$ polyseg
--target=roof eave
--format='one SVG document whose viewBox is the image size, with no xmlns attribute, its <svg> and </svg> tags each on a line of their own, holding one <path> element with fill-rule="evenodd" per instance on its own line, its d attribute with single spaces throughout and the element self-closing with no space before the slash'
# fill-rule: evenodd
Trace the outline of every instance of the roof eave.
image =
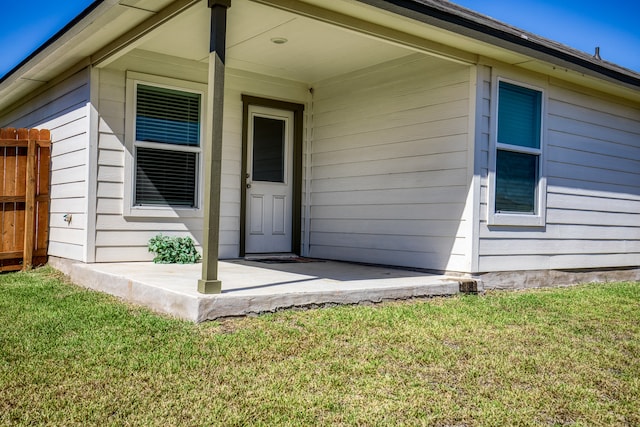
<svg viewBox="0 0 640 427">
<path fill-rule="evenodd" d="M 410 18 L 500 47 L 541 60 L 557 64 L 570 69 L 617 83 L 636 90 L 640 90 L 640 74 L 604 63 L 598 63 L 598 60 L 587 60 L 577 54 L 555 48 L 527 37 L 503 30 L 497 26 L 489 25 L 491 19 L 486 19 L 487 23 L 479 22 L 453 12 L 427 4 L 429 1 L 403 0 L 358 0 L 372 6 Z"/>
<path fill-rule="evenodd" d="M 70 22 L 46 41 L 12 69 L 0 78 L 0 88 L 7 81 L 11 79 L 22 70 L 39 55 L 48 48 L 53 45 L 63 36 L 69 32 L 74 27 L 86 18 L 105 1 L 103 0 L 94 0 L 93 3 L 86 8 Z"/>
</svg>

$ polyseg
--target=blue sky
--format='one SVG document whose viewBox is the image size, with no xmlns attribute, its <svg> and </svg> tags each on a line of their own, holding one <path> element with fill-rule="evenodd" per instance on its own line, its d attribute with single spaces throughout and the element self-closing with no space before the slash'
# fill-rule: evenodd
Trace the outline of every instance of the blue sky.
<svg viewBox="0 0 640 427">
<path fill-rule="evenodd" d="M 596 46 L 600 46 L 601 58 L 640 73 L 640 0 L 492 0 L 454 0 L 457 4 L 541 36 L 551 39 L 587 53 L 594 54 Z"/>
<path fill-rule="evenodd" d="M 456 3 L 512 25 L 592 54 L 599 45 L 603 59 L 640 72 L 640 0 L 611 0 L 607 1 L 581 0 L 455 0 Z M 2 16 L 15 18 L 11 20 L 4 19 L 0 31 L 0 44 L 2 51 L 0 58 L 0 77 L 8 72 L 94 1 L 92 0 L 0 0 Z"/>
<path fill-rule="evenodd" d="M 94 2 L 91 0 L 0 0 L 0 14 L 3 18 L 3 23 L 0 27 L 0 45 L 2 52 L 0 59 L 0 77 L 4 75 L 18 64 L 86 8 Z"/>
</svg>

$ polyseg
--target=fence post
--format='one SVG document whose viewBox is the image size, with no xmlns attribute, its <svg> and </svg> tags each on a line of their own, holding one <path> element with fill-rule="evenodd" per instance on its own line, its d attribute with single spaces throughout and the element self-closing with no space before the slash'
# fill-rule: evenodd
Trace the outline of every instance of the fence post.
<svg viewBox="0 0 640 427">
<path fill-rule="evenodd" d="M 39 131 L 36 129 L 31 129 L 28 133 L 28 142 L 26 174 L 25 215 L 23 265 L 23 270 L 31 269 L 33 257 L 35 226 L 35 205 L 36 183 L 36 161 L 37 141 L 39 138 Z"/>
</svg>

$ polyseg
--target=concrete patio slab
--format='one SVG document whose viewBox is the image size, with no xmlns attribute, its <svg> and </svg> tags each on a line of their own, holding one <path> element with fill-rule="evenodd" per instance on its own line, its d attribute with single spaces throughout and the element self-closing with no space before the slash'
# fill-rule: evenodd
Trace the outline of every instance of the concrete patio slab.
<svg viewBox="0 0 640 427">
<path fill-rule="evenodd" d="M 68 275 L 75 284 L 111 294 L 130 302 L 148 307 L 155 311 L 198 322 L 225 317 L 267 312 L 290 307 L 331 304 L 351 304 L 417 297 L 440 296 L 457 294 L 464 279 L 399 269 L 331 261 L 311 260 L 300 262 L 267 263 L 254 260 L 242 260 L 220 261 L 219 266 L 219 276 L 222 281 L 222 294 L 206 295 L 197 292 L 197 282 L 201 273 L 201 265 L 155 264 L 149 262 L 84 264 L 72 262 L 61 258 L 50 257 L 49 264 Z"/>
</svg>

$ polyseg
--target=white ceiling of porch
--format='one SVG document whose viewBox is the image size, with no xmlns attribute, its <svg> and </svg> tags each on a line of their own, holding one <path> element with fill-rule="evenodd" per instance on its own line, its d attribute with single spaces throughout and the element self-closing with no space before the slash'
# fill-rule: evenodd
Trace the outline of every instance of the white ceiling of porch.
<svg viewBox="0 0 640 427">
<path fill-rule="evenodd" d="M 328 24 L 246 0 L 235 0 L 228 12 L 227 37 L 227 66 L 308 83 L 312 83 L 414 53 L 407 49 Z M 205 0 L 170 22 L 164 25 L 139 47 L 145 50 L 200 61 L 207 61 L 209 48 L 209 12 Z M 286 38 L 288 42 L 280 45 L 272 43 L 272 38 Z"/>
</svg>

